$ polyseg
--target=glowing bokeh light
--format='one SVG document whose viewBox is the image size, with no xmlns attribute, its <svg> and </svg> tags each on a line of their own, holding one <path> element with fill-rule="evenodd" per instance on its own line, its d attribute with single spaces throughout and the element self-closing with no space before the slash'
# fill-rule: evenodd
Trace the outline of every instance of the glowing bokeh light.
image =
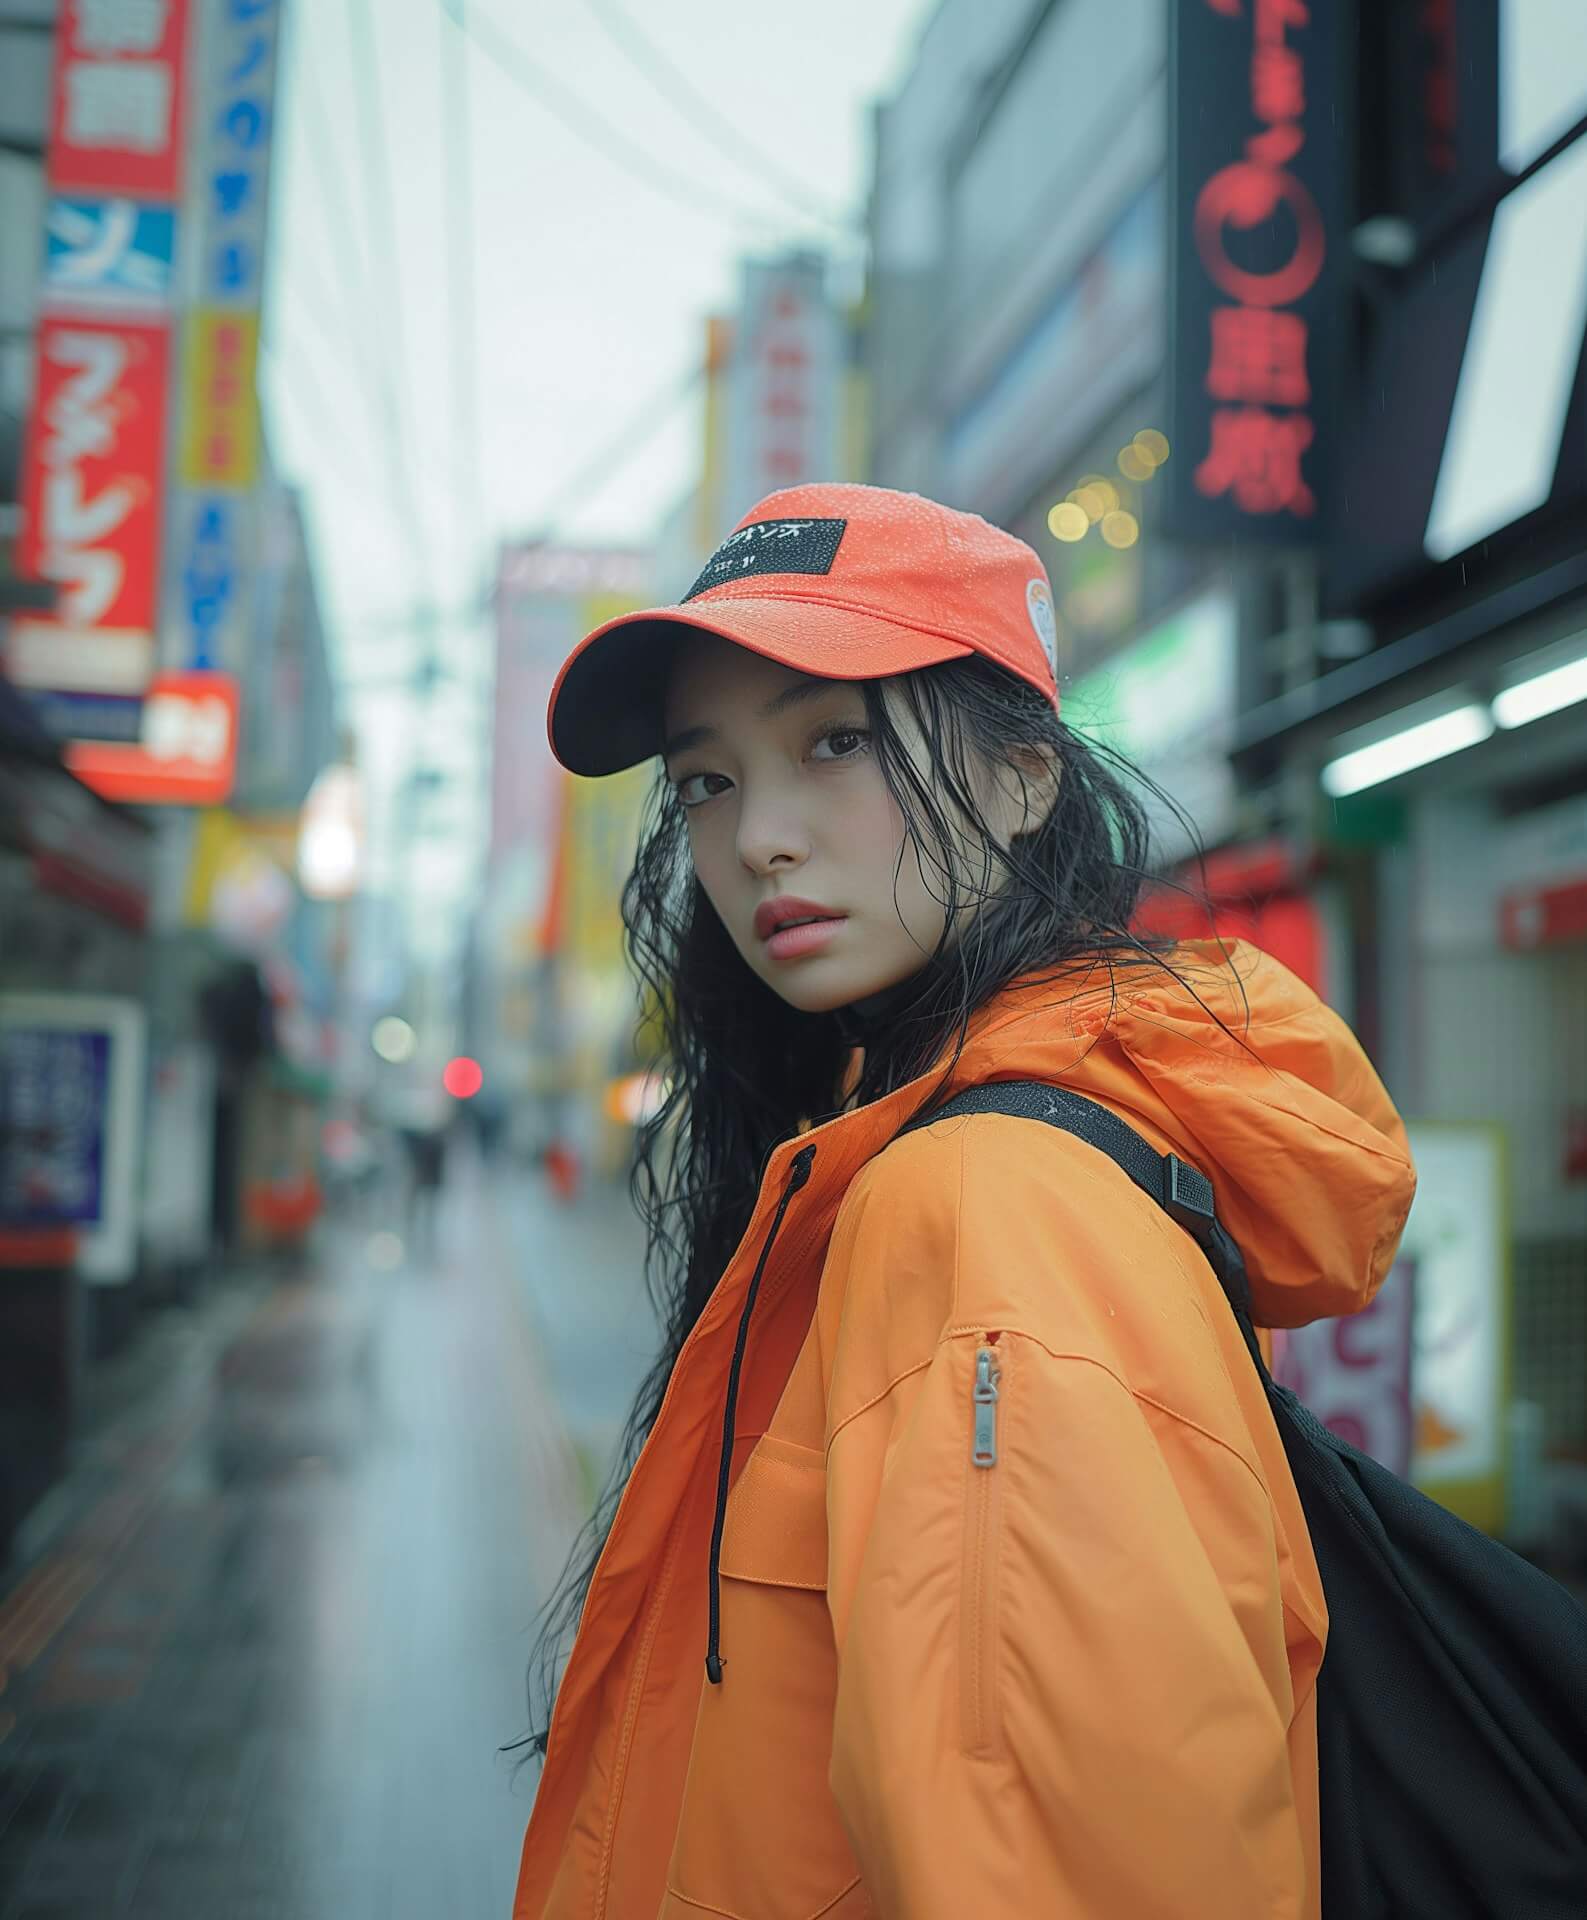
<svg viewBox="0 0 1587 1920">
<path fill-rule="evenodd" d="M 1068 543 L 1082 540 L 1090 528 L 1091 521 L 1084 507 L 1072 500 L 1067 500 L 1054 506 L 1048 516 L 1048 526 L 1055 538 Z"/>
<path fill-rule="evenodd" d="M 1084 507 L 1090 519 L 1095 522 L 1108 512 L 1120 506 L 1119 492 L 1113 481 L 1104 475 L 1096 473 L 1083 474 L 1068 498 Z"/>
<path fill-rule="evenodd" d="M 1121 509 L 1116 509 L 1106 514 L 1101 521 L 1100 532 L 1105 543 L 1116 549 L 1125 549 L 1134 545 L 1139 537 L 1139 523 L 1133 514 Z"/>
<path fill-rule="evenodd" d="M 376 1022 L 371 1035 L 371 1045 L 376 1054 L 389 1064 L 400 1065 L 412 1059 L 417 1047 L 417 1037 L 411 1025 L 399 1016 L 389 1014 Z"/>
<path fill-rule="evenodd" d="M 465 1100 L 472 1098 L 481 1090 L 484 1076 L 479 1062 L 468 1056 L 458 1056 L 449 1061 L 443 1072 L 442 1080 L 446 1092 L 456 1099 Z"/>
</svg>

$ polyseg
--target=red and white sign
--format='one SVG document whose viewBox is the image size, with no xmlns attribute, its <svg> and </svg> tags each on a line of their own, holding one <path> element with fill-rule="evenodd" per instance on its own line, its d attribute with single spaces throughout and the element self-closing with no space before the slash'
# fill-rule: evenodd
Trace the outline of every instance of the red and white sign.
<svg viewBox="0 0 1587 1920">
<path fill-rule="evenodd" d="M 183 110 L 189 0 L 62 0 L 58 19 L 47 176 L 53 190 L 112 191 L 121 197 L 173 202 L 180 198 L 183 145 Z"/>
<path fill-rule="evenodd" d="M 218 672 L 190 671 L 158 674 L 149 687 L 143 710 L 141 736 L 137 744 L 73 742 L 64 749 L 65 766 L 77 777 L 107 800 L 142 804 L 223 805 L 234 786 L 238 744 L 238 685 L 232 676 Z"/>
<path fill-rule="evenodd" d="M 797 258 L 780 262 L 753 262 L 746 264 L 742 313 L 729 389 L 729 456 L 723 505 L 731 523 L 770 492 L 830 476 L 835 468 L 838 391 L 842 370 L 839 324 L 819 261 Z"/>
<path fill-rule="evenodd" d="M 165 325 L 42 317 L 37 334 L 35 396 L 22 482 L 23 527 L 16 556 L 21 575 L 57 584 L 60 597 L 54 614 L 15 622 L 9 666 L 21 684 L 76 690 L 137 692 L 146 684 L 152 660 L 161 542 L 170 333 Z"/>
<path fill-rule="evenodd" d="M 1587 875 L 1554 883 L 1515 888 L 1505 893 L 1500 900 L 1500 931 L 1505 948 L 1524 951 L 1538 948 L 1587 942 Z"/>
<path fill-rule="evenodd" d="M 1499 936 L 1504 946 L 1517 951 L 1587 942 L 1587 796 L 1579 795 L 1515 818 L 1507 824 L 1494 849 L 1495 871 L 1503 879 L 1498 901 Z"/>
<path fill-rule="evenodd" d="M 1370 1306 L 1350 1316 L 1320 1321 L 1276 1336 L 1273 1378 L 1292 1390 L 1332 1432 L 1401 1476 L 1409 1472 L 1415 1444 L 1413 1394 L 1415 1261 L 1403 1257 L 1393 1268 Z"/>
</svg>

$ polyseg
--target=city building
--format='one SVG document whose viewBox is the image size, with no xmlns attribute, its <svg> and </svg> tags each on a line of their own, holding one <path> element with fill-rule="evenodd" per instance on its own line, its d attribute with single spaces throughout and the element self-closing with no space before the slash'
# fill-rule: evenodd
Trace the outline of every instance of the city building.
<svg viewBox="0 0 1587 1920">
<path fill-rule="evenodd" d="M 311 1206 L 346 933 L 336 905 L 305 900 L 296 880 L 299 811 L 316 777 L 341 751 L 325 645 L 299 503 L 272 470 L 255 392 L 280 6 L 180 0 L 147 6 L 66 7 L 50 0 L 0 0 L 0 680 L 5 907 L 0 945 L 0 1250 L 8 1265 L 0 1342 L 29 1376 L 3 1383 L 6 1403 L 46 1409 L 53 1440 L 0 1432 L 0 1478 L 10 1474 L 10 1524 L 37 1490 L 30 1463 L 58 1464 L 88 1365 L 135 1333 L 147 1307 L 188 1295 L 243 1244 L 271 1239 L 284 1186 Z"/>
<path fill-rule="evenodd" d="M 1438 1473 L 1483 1518 L 1507 1504 L 1515 1531 L 1531 1539 L 1587 1539 L 1587 679 L 1587 355 L 1587 75 L 1571 8 L 1449 6 L 1366 15 L 1359 71 L 1351 372 L 1320 572 L 1323 623 L 1356 638 L 1349 651 L 1241 714 L 1234 747 L 1242 776 L 1313 797 L 1316 842 L 1353 865 L 1347 924 L 1377 1060 L 1406 1112 L 1417 1120 L 1425 1215 L 1411 1235 L 1419 1280 L 1436 1265 L 1440 1292 L 1418 1308 L 1421 1412 Z"/>
<path fill-rule="evenodd" d="M 614 1125 L 605 1099 L 609 1085 L 631 1071 L 637 1007 L 622 955 L 618 895 L 635 847 L 648 770 L 606 781 L 579 781 L 556 765 L 546 740 L 544 716 L 557 669 L 580 637 L 603 620 L 651 601 L 651 558 L 646 552 L 523 541 L 501 550 L 495 587 L 496 660 L 489 838 L 484 893 L 472 944 L 467 1045 L 486 1071 L 482 1097 L 502 1104 L 509 1143 L 524 1153 L 560 1152 L 585 1165 L 613 1170 L 626 1149 L 626 1128 Z"/>
<path fill-rule="evenodd" d="M 1168 12 L 1161 0 L 1046 0 L 981 8 L 948 0 L 933 16 L 897 96 L 878 108 L 871 210 L 872 271 L 864 352 L 871 409 L 870 478 L 980 513 L 1029 541 L 1052 577 L 1067 713 L 1130 755 L 1187 806 L 1211 849 L 1248 839 L 1225 752 L 1236 712 L 1249 577 L 1227 549 L 1168 541 L 1160 532 L 1165 475 L 1183 455 L 1168 439 Z M 1173 851 L 1188 850 L 1176 822 L 1158 821 Z M 1173 697 L 1152 693 L 1167 677 Z"/>
<path fill-rule="evenodd" d="M 867 381 L 860 363 L 861 317 L 836 297 L 831 263 L 819 252 L 800 250 L 779 256 L 741 261 L 739 302 L 731 312 L 708 317 L 702 366 L 701 455 L 698 481 L 665 517 L 654 542 L 655 598 L 662 604 L 687 595 L 711 554 L 747 511 L 764 496 L 808 480 L 858 480 L 866 473 Z"/>
<path fill-rule="evenodd" d="M 1054 580 L 1066 718 L 1143 766 L 1192 816 L 1206 862 L 1175 815 L 1159 818 L 1165 870 L 1204 883 L 1218 931 L 1249 935 L 1315 985 L 1357 1028 L 1411 1125 L 1422 1190 L 1382 1311 L 1361 1324 L 1384 1428 L 1406 1433 L 1415 1477 L 1481 1524 L 1558 1546 L 1587 1506 L 1587 1130 L 1579 1090 L 1587 1081 L 1587 582 L 1579 539 L 1587 472 L 1587 90 L 1568 8 L 1499 5 L 1367 10 L 1316 0 L 1305 10 L 1146 0 L 943 0 L 896 95 L 877 110 L 865 358 L 871 393 L 871 477 L 981 512 L 1031 541 Z M 1323 1329 L 1294 1348 L 1324 1402 L 1345 1377 Z M 1205 934 L 1206 916 L 1168 896 L 1153 903 L 1153 924 Z"/>
</svg>

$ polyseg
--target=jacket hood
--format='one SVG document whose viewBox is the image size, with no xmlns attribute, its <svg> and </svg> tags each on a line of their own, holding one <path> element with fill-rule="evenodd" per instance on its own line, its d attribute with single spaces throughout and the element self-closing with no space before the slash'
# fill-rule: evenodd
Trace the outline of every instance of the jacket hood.
<svg viewBox="0 0 1587 1920">
<path fill-rule="evenodd" d="M 1413 1196 L 1415 1177 L 1403 1123 L 1355 1036 L 1342 1019 L 1281 964 L 1245 943 L 1185 942 L 1171 959 L 1180 980 L 1159 969 L 1095 967 L 1077 982 L 1021 984 L 999 998 L 976 1023 L 950 1081 L 953 1088 L 997 1080 L 1050 1079 L 1109 1105 L 1163 1152 L 1172 1151 L 1212 1179 L 1219 1218 L 1244 1253 L 1258 1323 L 1283 1329 L 1359 1310 L 1371 1300 L 1392 1262 Z"/>
</svg>

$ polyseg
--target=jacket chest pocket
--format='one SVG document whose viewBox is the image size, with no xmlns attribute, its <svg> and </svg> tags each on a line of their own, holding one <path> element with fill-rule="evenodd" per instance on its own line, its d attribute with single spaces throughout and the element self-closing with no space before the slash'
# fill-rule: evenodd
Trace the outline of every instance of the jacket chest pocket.
<svg viewBox="0 0 1587 1920">
<path fill-rule="evenodd" d="M 871 1913 L 828 1783 L 837 1670 L 835 1646 L 826 1602 L 827 1550 L 824 1459 L 819 1452 L 766 1435 L 746 1462 L 729 1502 L 721 1552 L 721 1685 L 704 1680 L 662 1920 L 706 1913 L 750 1920 L 859 1920 Z"/>
</svg>

